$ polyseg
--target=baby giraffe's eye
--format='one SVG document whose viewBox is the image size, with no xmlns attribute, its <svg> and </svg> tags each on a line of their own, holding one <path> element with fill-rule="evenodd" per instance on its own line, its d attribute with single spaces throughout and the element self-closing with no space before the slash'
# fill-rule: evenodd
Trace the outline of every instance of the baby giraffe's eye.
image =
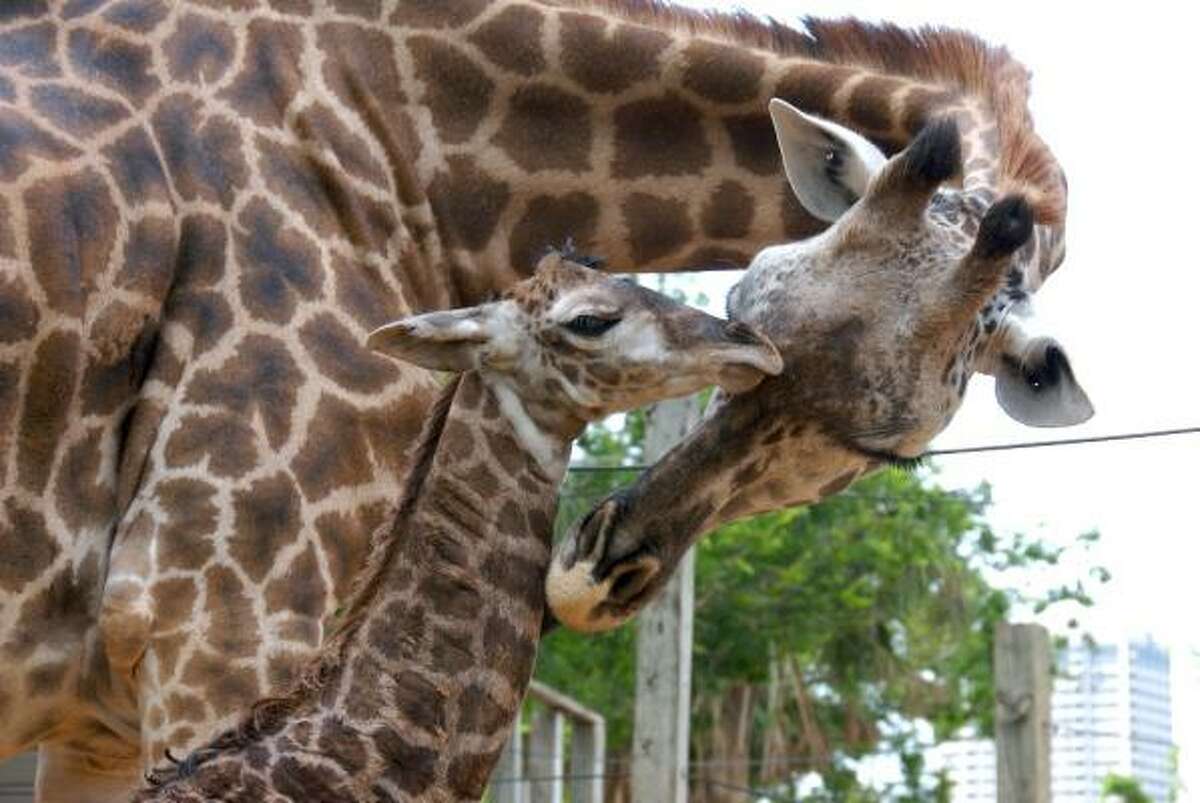
<svg viewBox="0 0 1200 803">
<path fill-rule="evenodd" d="M 578 316 L 562 325 L 574 334 L 589 337 L 598 337 L 617 325 L 622 320 L 618 317 L 609 318 L 585 314 Z"/>
</svg>

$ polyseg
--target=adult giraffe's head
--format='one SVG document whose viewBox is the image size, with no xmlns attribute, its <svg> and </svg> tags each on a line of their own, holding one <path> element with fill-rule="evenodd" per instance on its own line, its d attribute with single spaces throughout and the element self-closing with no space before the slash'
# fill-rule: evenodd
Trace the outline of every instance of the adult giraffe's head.
<svg viewBox="0 0 1200 803">
<path fill-rule="evenodd" d="M 953 116 L 932 120 L 905 150 L 890 159 L 856 133 L 774 100 L 771 111 L 789 182 L 801 204 L 833 225 L 812 239 L 762 250 L 728 298 L 729 317 L 754 326 L 772 340 L 784 357 L 785 371 L 742 394 L 719 393 L 702 423 L 630 488 L 611 495 L 578 523 L 556 552 L 547 587 L 549 603 L 558 620 L 577 630 L 604 630 L 629 618 L 663 585 L 686 550 L 700 535 L 729 520 L 784 506 L 809 503 L 839 491 L 872 468 L 918 456 L 958 409 L 969 377 L 976 370 L 994 374 L 1001 407 L 1025 424 L 1049 426 L 1077 423 L 1092 415 L 1090 402 L 1075 381 L 1063 348 L 1052 338 L 1035 336 L 1024 317 L 1030 292 L 1063 256 L 1061 225 L 1036 225 L 1044 199 L 1032 187 L 981 180 L 963 160 L 964 140 Z"/>
</svg>

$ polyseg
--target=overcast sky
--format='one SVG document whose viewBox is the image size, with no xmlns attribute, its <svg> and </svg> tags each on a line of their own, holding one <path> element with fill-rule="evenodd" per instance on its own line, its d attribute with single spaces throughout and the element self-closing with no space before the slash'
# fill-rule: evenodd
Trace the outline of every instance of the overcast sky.
<svg viewBox="0 0 1200 803">
<path fill-rule="evenodd" d="M 1136 13 L 1106 14 L 1075 4 L 1043 2 L 966 3 L 947 0 L 909 0 L 903 4 L 854 0 L 747 0 L 736 5 L 788 21 L 804 14 L 885 19 L 906 25 L 933 23 L 965 28 L 1009 48 L 1033 73 L 1033 110 L 1039 131 L 1065 167 L 1070 183 L 1067 260 L 1037 295 L 1037 311 L 1052 321 L 1098 411 L 1092 422 L 1067 430 L 1035 430 L 1010 421 L 997 406 L 989 377 L 973 378 L 963 410 L 932 446 L 940 448 L 1200 425 L 1200 382 L 1197 378 L 1196 327 L 1200 320 L 1200 258 L 1196 253 L 1200 222 L 1200 168 L 1191 148 L 1200 129 L 1195 84 L 1200 68 L 1194 21 L 1171 4 L 1138 3 Z M 1172 644 L 1200 644 L 1200 579 L 1197 575 L 1200 435 L 1138 442 L 1047 449 L 939 459 L 937 481 L 948 487 L 971 487 L 987 479 L 994 491 L 993 524 L 1006 531 L 1023 530 L 1062 545 L 1089 528 L 1101 531 L 1101 545 L 1064 568 L 1074 575 L 1099 562 L 1114 573 L 1097 606 L 1080 618 L 1097 635 L 1148 632 Z M 692 6 L 734 8 L 734 3 L 685 2 Z M 709 290 L 715 296 L 725 283 L 718 279 Z"/>
</svg>

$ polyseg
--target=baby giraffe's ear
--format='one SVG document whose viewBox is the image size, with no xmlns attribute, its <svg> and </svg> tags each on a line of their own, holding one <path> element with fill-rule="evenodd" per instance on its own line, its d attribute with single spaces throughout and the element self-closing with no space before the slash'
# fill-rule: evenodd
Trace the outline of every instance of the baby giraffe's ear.
<svg viewBox="0 0 1200 803">
<path fill-rule="evenodd" d="M 441 311 L 408 317 L 384 325 L 371 332 L 366 345 L 373 350 L 433 370 L 460 372 L 479 367 L 492 338 L 487 307 L 471 307 L 447 311 Z"/>
</svg>

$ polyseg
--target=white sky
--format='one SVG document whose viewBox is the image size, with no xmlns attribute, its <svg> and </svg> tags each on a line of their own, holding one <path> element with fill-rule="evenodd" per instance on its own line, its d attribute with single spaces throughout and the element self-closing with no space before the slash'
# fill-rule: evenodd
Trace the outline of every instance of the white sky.
<svg viewBox="0 0 1200 803">
<path fill-rule="evenodd" d="M 1009 48 L 1033 73 L 1033 110 L 1039 131 L 1066 168 L 1070 183 L 1067 260 L 1036 296 L 1038 312 L 1052 321 L 1098 411 L 1092 422 L 1067 430 L 1034 430 L 1010 421 L 995 403 L 989 378 L 975 377 L 962 412 L 932 447 L 939 448 L 1200 425 L 1195 326 L 1200 319 L 1200 260 L 1195 252 L 1200 225 L 1200 164 L 1188 150 L 1200 130 L 1195 82 L 1200 73 L 1195 17 L 1174 4 L 1145 2 L 1114 15 L 1082 4 L 1043 2 L 964 3 L 947 0 L 909 0 L 903 4 L 860 0 L 745 0 L 737 5 L 788 21 L 800 14 L 886 19 L 905 25 L 933 23 L 962 27 Z M 1080 621 L 1097 635 L 1148 632 L 1170 644 L 1200 643 L 1200 581 L 1196 569 L 1199 435 L 1169 439 L 944 458 L 937 462 L 941 485 L 969 488 L 986 479 L 993 487 L 992 522 L 1002 531 L 1022 530 L 1062 545 L 1087 529 L 1099 529 L 1103 538 L 1095 551 L 1066 565 L 1064 574 L 1077 575 L 1098 562 L 1114 573 L 1094 609 L 1080 614 Z M 733 277 L 712 280 L 708 292 L 716 296 Z M 734 4 L 683 0 L 686 5 L 733 8 Z"/>
</svg>

